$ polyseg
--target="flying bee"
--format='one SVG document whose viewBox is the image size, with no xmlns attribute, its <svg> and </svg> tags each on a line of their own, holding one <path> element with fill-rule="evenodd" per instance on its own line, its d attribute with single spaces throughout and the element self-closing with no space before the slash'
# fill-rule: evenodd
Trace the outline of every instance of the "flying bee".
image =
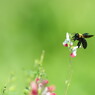
<svg viewBox="0 0 95 95">
<path fill-rule="evenodd" d="M 81 33 L 74 33 L 76 34 L 72 37 L 74 41 L 78 40 L 77 47 L 78 45 L 78 49 L 82 43 L 83 48 L 86 49 L 87 47 L 87 42 L 85 38 L 89 38 L 95 36 L 93 35 L 89 35 L 89 33 L 79 34 Z"/>
</svg>

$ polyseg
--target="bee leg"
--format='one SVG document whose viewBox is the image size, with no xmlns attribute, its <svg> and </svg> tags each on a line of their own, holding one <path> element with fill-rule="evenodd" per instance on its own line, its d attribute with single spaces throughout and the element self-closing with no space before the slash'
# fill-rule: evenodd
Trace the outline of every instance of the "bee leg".
<svg viewBox="0 0 95 95">
<path fill-rule="evenodd" d="M 77 45 L 78 47 L 79 48 L 81 44 L 81 41 L 79 41 Z"/>
</svg>

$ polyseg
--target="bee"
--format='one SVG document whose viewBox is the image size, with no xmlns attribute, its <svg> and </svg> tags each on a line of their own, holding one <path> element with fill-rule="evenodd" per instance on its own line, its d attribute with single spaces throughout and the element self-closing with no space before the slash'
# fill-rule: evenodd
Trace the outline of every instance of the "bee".
<svg viewBox="0 0 95 95">
<path fill-rule="evenodd" d="M 86 49 L 87 47 L 87 42 L 85 38 L 89 38 L 95 36 L 93 35 L 89 35 L 89 33 L 79 34 L 81 33 L 75 33 L 75 34 L 72 38 L 75 42 L 77 39 L 78 43 L 77 42 L 78 49 L 82 43 L 83 48 Z"/>
</svg>

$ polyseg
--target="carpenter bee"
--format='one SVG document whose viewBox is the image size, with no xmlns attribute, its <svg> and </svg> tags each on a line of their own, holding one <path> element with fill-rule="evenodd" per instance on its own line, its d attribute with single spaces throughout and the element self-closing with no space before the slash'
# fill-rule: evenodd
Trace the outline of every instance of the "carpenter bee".
<svg viewBox="0 0 95 95">
<path fill-rule="evenodd" d="M 87 47 L 87 42 L 85 38 L 89 38 L 95 36 L 93 35 L 89 35 L 89 33 L 79 34 L 81 33 L 75 33 L 75 35 L 71 38 L 75 41 L 78 40 L 77 47 L 78 45 L 78 49 L 82 43 L 83 48 L 86 49 Z"/>
</svg>

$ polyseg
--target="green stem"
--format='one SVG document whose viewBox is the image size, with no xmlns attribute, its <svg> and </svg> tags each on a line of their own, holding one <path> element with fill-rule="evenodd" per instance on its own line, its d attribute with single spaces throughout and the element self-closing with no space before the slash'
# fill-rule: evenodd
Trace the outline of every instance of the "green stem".
<svg viewBox="0 0 95 95">
<path fill-rule="evenodd" d="M 73 73 L 72 63 L 71 56 L 69 59 L 69 77 L 67 81 L 67 86 L 66 87 L 65 94 L 63 95 L 67 95 L 71 82 Z"/>
</svg>

